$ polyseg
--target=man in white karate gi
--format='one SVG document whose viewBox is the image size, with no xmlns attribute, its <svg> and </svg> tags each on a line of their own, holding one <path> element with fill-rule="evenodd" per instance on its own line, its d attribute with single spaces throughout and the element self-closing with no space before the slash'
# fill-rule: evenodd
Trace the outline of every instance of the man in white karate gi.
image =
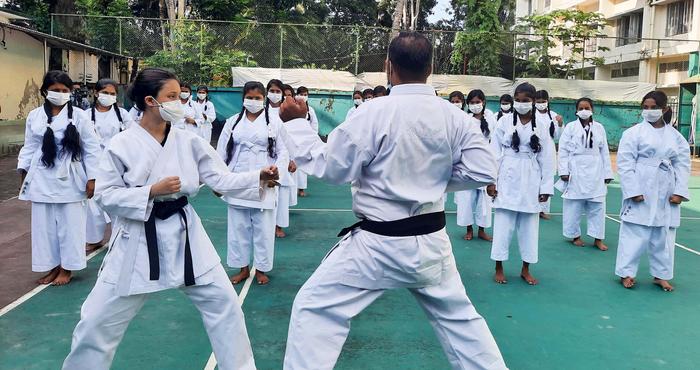
<svg viewBox="0 0 700 370">
<path fill-rule="evenodd" d="M 353 209 L 360 222 L 340 232 L 343 237 L 297 294 L 292 311 L 283 369 L 333 369 L 350 329 L 350 321 L 388 289 L 408 288 L 428 317 L 452 367 L 456 369 L 505 369 L 505 363 L 485 321 L 470 302 L 456 267 L 445 225 L 443 196 L 446 192 L 476 188 L 495 182 L 496 162 L 478 125 L 468 124 L 467 116 L 447 101 L 436 96 L 434 88 L 425 82 L 431 73 L 432 47 L 427 38 L 417 33 L 402 33 L 391 42 L 386 67 L 389 80 L 393 86 L 389 96 L 367 102 L 329 135 L 326 145 L 306 122 L 306 103 L 289 97 L 282 106 L 280 116 L 285 122 L 283 136 L 297 164 L 304 172 L 334 184 L 353 183 Z"/>
</svg>

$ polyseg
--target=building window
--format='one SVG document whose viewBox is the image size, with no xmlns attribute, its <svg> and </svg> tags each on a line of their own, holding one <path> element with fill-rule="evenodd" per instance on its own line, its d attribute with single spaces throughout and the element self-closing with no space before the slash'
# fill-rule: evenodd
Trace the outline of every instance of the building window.
<svg viewBox="0 0 700 370">
<path fill-rule="evenodd" d="M 628 77 L 639 76 L 639 63 L 635 62 L 629 63 L 623 63 L 619 65 L 619 67 L 613 69 L 611 73 L 611 78 L 619 78 Z"/>
<path fill-rule="evenodd" d="M 617 35 L 616 46 L 620 46 L 637 43 L 641 41 L 642 33 L 642 12 L 635 12 L 620 17 L 617 22 Z"/>
<path fill-rule="evenodd" d="M 585 52 L 588 53 L 595 53 L 598 49 L 598 43 L 596 38 L 590 38 L 585 40 Z"/>
<path fill-rule="evenodd" d="M 660 64 L 659 69 L 660 73 L 677 72 L 687 72 L 689 68 L 689 61 L 677 61 L 679 62 L 662 63 Z"/>
<path fill-rule="evenodd" d="M 667 7 L 666 36 L 672 36 L 689 33 L 690 28 L 693 9 L 693 1 L 689 0 L 685 0 L 670 4 Z"/>
</svg>

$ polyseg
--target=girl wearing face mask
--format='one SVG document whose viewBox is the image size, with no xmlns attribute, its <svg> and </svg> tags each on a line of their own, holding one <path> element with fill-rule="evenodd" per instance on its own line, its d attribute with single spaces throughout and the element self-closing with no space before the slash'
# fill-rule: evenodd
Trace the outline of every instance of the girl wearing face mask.
<svg viewBox="0 0 700 370">
<path fill-rule="evenodd" d="M 467 231 L 463 238 L 466 240 L 472 240 L 474 235 L 473 226 L 475 223 L 478 227 L 478 238 L 487 241 L 492 241 L 491 236 L 486 233 L 485 228 L 491 227 L 492 199 L 486 194 L 486 187 L 483 188 L 457 192 L 455 194 L 455 202 L 457 205 L 457 224 L 460 226 L 467 226 Z M 466 99 L 468 112 L 466 113 L 475 119 L 480 126 L 480 130 L 486 139 L 490 141 L 491 133 L 495 128 L 496 124 L 495 115 L 489 110 L 485 108 L 486 101 L 485 94 L 480 90 L 471 90 Z M 457 105 L 455 101 L 453 104 Z"/>
<path fill-rule="evenodd" d="M 563 205 L 563 236 L 571 239 L 574 246 L 584 247 L 580 224 L 581 214 L 585 212 L 587 219 L 587 235 L 595 239 L 594 246 L 603 252 L 609 248 L 603 242 L 605 235 L 605 209 L 607 189 L 607 184 L 613 179 L 613 175 L 607 141 L 606 131 L 602 125 L 593 119 L 593 113 L 594 109 L 592 100 L 588 98 L 580 98 L 575 105 L 578 119 L 566 125 L 562 132 L 559 143 L 559 153 L 558 172 L 561 180 L 557 183 L 557 188 L 562 191 Z"/>
<path fill-rule="evenodd" d="M 64 285 L 70 282 L 73 271 L 84 269 L 86 265 L 85 249 L 86 241 L 86 200 L 93 197 L 100 146 L 93 127 L 83 111 L 70 104 L 72 80 L 63 71 L 50 71 L 44 77 L 40 90 L 45 99 L 43 106 L 32 110 L 27 117 L 24 145 L 19 153 L 18 168 L 22 184 L 18 199 L 31 201 L 32 271 L 46 273 L 38 282 L 42 284 Z"/>
<path fill-rule="evenodd" d="M 251 348 L 237 295 L 195 210 L 189 203 L 188 198 L 197 194 L 201 182 L 224 195 L 259 202 L 263 194 L 261 186 L 275 180 L 277 173 L 274 167 L 252 166 L 244 172 L 231 173 L 212 147 L 196 134 L 183 130 L 171 129 L 171 123 L 184 116 L 179 99 L 180 86 L 175 75 L 162 69 L 146 68 L 137 74 L 129 89 L 129 97 L 143 113 L 142 121 L 115 136 L 101 158 L 95 198 L 99 205 L 115 218 L 109 252 L 105 258 L 95 285 L 82 306 L 80 321 L 75 328 L 70 352 L 63 364 L 63 369 L 108 369 L 129 324 L 152 293 L 172 289 L 180 289 L 199 310 L 219 367 L 223 369 L 255 369 Z M 233 337 L 237 345 L 230 345 Z"/>
<path fill-rule="evenodd" d="M 456 107 L 461 110 L 464 110 L 465 102 L 465 98 L 463 93 L 459 91 L 454 91 L 449 94 L 448 100 Z"/>
<path fill-rule="evenodd" d="M 193 103 L 198 115 L 202 117 L 201 126 L 201 135 L 207 142 L 211 142 L 213 123 L 216 119 L 216 112 L 214 104 L 209 99 L 208 86 L 203 85 L 198 87 L 196 99 Z"/>
<path fill-rule="evenodd" d="M 264 103 L 266 90 L 260 82 L 247 82 L 243 89 L 243 110 L 226 121 L 218 142 L 217 151 L 224 160 L 231 172 L 238 173 L 265 166 L 273 165 L 287 169 L 289 158 L 280 137 L 281 121 L 278 115 L 272 113 L 270 107 Z M 251 256 L 258 284 L 266 284 L 270 281 L 267 273 L 273 269 L 274 245 L 275 241 L 274 234 L 278 196 L 278 188 L 266 188 L 263 200 L 253 200 L 232 196 L 224 196 L 223 200 L 228 203 L 228 252 L 227 262 L 230 267 L 240 269 L 239 273 L 229 278 L 234 285 L 246 280 L 250 275 Z"/>
<path fill-rule="evenodd" d="M 549 93 L 545 90 L 540 90 L 536 92 L 535 108 L 536 106 L 536 121 L 543 123 L 540 127 L 542 140 L 542 144 L 550 147 L 550 152 L 552 164 L 551 168 L 553 172 L 556 170 L 556 148 L 555 141 L 558 140 L 561 133 L 561 129 L 563 125 L 563 117 L 549 109 Z M 548 201 L 541 204 L 541 208 L 540 217 L 548 221 L 550 218 L 549 214 L 551 206 L 551 198 Z M 549 174 L 554 178 L 555 172 Z"/>
<path fill-rule="evenodd" d="M 285 228 L 289 227 L 289 207 L 297 205 L 297 194 L 296 173 L 297 169 L 296 164 L 293 160 L 289 160 L 286 171 L 281 174 L 278 196 L 278 200 L 276 218 L 275 236 L 278 238 L 286 238 Z M 295 98 L 295 90 L 289 85 L 284 84 L 282 87 L 284 98 Z"/>
<path fill-rule="evenodd" d="M 352 95 L 353 101 L 353 108 L 352 106 L 346 115 L 345 121 L 346 120 L 348 120 L 351 116 L 359 107 L 363 102 L 362 92 L 358 90 L 357 90 L 353 92 L 353 97 Z"/>
<path fill-rule="evenodd" d="M 620 277 L 622 285 L 626 288 L 632 288 L 636 282 L 636 276 L 641 256 L 645 251 L 648 255 L 650 272 L 653 277 L 653 282 L 665 291 L 671 291 L 675 288 L 668 282 L 673 278 L 676 229 L 680 226 L 680 213 L 681 203 L 689 199 L 688 181 L 690 173 L 690 153 L 688 143 L 678 131 L 664 122 L 663 115 L 668 109 L 666 94 L 660 91 L 652 91 L 644 96 L 641 107 L 642 122 L 624 131 L 619 146 L 617 156 L 617 164 L 623 199 L 621 211 L 621 221 L 615 273 Z"/>
<path fill-rule="evenodd" d="M 201 136 L 201 130 L 204 120 L 199 110 L 195 108 L 195 104 L 191 98 L 191 89 L 189 85 L 182 83 L 179 95 L 180 106 L 184 113 L 183 118 L 173 123 L 174 127 L 187 130 Z"/>
<path fill-rule="evenodd" d="M 315 111 L 313 107 L 308 104 L 309 91 L 305 86 L 300 86 L 297 90 L 297 98 L 305 101 L 308 109 L 307 120 L 314 131 L 318 133 L 319 129 L 319 122 Z M 300 170 L 295 172 L 296 176 L 296 180 L 298 191 L 298 197 L 304 197 L 307 195 L 306 191 L 308 183 L 307 178 L 307 174 Z"/>
<path fill-rule="evenodd" d="M 118 85 L 116 81 L 109 79 L 102 79 L 97 82 L 95 89 L 96 92 L 94 102 L 88 113 L 100 143 L 101 149 L 107 148 L 112 138 L 120 132 L 125 130 L 132 124 L 131 117 L 125 109 L 118 107 L 117 100 L 117 95 Z M 88 204 L 87 227 L 87 233 L 88 253 L 100 247 L 104 236 L 106 226 L 109 221 L 109 217 L 99 208 L 94 200 L 89 200 Z"/>
<path fill-rule="evenodd" d="M 362 94 L 363 98 L 363 102 L 367 102 L 373 99 L 374 99 L 374 90 L 370 88 L 366 88 L 368 89 L 363 90 Z"/>
<path fill-rule="evenodd" d="M 514 113 L 513 112 L 513 99 L 511 95 L 509 94 L 504 94 L 499 98 L 500 106 L 499 111 L 497 115 L 496 120 L 500 120 L 503 115 L 510 114 Z"/>
<path fill-rule="evenodd" d="M 496 261 L 495 282 L 502 284 L 507 282 L 503 268 L 503 262 L 509 258 L 509 247 L 513 234 L 517 234 L 520 253 L 523 261 L 520 277 L 532 286 L 539 282 L 529 271 L 530 264 L 538 262 L 538 247 L 540 203 L 546 202 L 553 192 L 553 182 L 550 157 L 550 147 L 541 143 L 538 126 L 539 124 L 534 113 L 535 86 L 524 82 L 516 88 L 514 95 L 514 106 L 515 114 L 502 116 L 491 136 L 491 144 L 498 163 L 497 185 L 487 187 L 488 194 L 495 197 L 494 202 L 495 210 L 491 259 Z"/>
</svg>

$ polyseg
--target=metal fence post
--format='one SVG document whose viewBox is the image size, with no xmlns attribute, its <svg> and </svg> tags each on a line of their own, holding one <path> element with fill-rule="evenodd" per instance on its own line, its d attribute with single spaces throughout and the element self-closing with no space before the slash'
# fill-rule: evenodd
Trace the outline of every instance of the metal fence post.
<svg viewBox="0 0 700 370">
<path fill-rule="evenodd" d="M 360 40 L 360 30 L 359 28 L 355 28 L 356 34 L 355 56 L 355 65 L 354 74 L 358 76 L 359 66 L 359 60 Z"/>
<path fill-rule="evenodd" d="M 54 35 L 54 14 L 50 14 L 50 33 L 53 37 Z"/>
<path fill-rule="evenodd" d="M 279 50 L 279 68 L 281 69 L 283 66 L 283 43 L 284 33 L 284 29 L 282 25 L 279 25 L 279 33 L 280 37 Z"/>
<path fill-rule="evenodd" d="M 513 33 L 512 34 L 513 38 L 513 42 L 512 47 L 513 45 L 512 54 L 512 80 L 515 81 L 516 79 L 516 71 L 517 51 L 517 34 Z"/>
<path fill-rule="evenodd" d="M 119 54 L 122 54 L 122 47 L 123 43 L 122 38 L 122 22 L 121 18 L 118 18 L 118 23 L 119 41 Z"/>
<path fill-rule="evenodd" d="M 204 34 L 204 23 L 200 23 L 200 38 L 199 47 L 200 45 L 199 58 L 200 72 L 201 72 L 201 68 L 203 63 L 203 58 Z M 201 86 L 202 82 L 202 74 L 200 73 L 199 76 L 199 83 Z"/>
</svg>

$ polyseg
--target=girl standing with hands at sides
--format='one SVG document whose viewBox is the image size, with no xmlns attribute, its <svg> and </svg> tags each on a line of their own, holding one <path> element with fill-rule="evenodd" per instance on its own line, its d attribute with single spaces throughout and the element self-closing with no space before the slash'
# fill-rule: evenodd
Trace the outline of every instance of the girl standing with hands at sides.
<svg viewBox="0 0 700 370">
<path fill-rule="evenodd" d="M 352 115 L 359 107 L 363 102 L 363 99 L 362 92 L 358 90 L 357 90 L 355 91 L 354 91 L 352 96 L 353 100 L 353 105 L 350 109 L 346 115 L 345 120 L 348 120 Z"/>
<path fill-rule="evenodd" d="M 503 94 L 500 98 L 499 100 L 500 104 L 500 108 L 496 118 L 497 121 L 501 119 L 505 114 L 512 114 L 513 112 L 513 99 L 511 95 L 509 94 Z"/>
<path fill-rule="evenodd" d="M 581 214 L 585 211 L 587 218 L 587 234 L 595 240 L 594 244 L 600 251 L 605 251 L 609 248 L 603 242 L 605 235 L 605 209 L 607 189 L 607 184 L 611 182 L 614 176 L 612 170 L 606 132 L 603 125 L 593 119 L 594 108 L 592 100 L 584 97 L 577 100 L 575 106 L 578 119 L 566 125 L 560 137 L 558 170 L 560 179 L 556 186 L 562 191 L 563 205 L 563 236 L 571 239 L 574 246 L 584 247 L 580 224 Z"/>
<path fill-rule="evenodd" d="M 547 201 L 553 192 L 553 181 L 550 157 L 550 147 L 541 143 L 537 126 L 538 122 L 534 113 L 536 87 L 524 82 L 516 88 L 514 95 L 514 114 L 503 116 L 498 122 L 490 141 L 497 159 L 498 167 L 497 184 L 487 186 L 488 195 L 495 196 L 494 204 L 495 212 L 491 259 L 496 261 L 495 282 L 502 284 L 507 283 L 502 264 L 509 256 L 509 246 L 513 233 L 517 234 L 520 253 L 523 263 L 520 277 L 532 286 L 539 282 L 529 271 L 530 264 L 538 263 L 538 247 L 540 203 Z"/>
<path fill-rule="evenodd" d="M 315 111 L 313 107 L 308 104 L 309 90 L 304 86 L 300 86 L 297 90 L 297 97 L 305 102 L 307 106 L 308 110 L 307 116 L 307 120 L 309 124 L 314 131 L 318 133 L 319 129 L 319 122 Z M 295 172 L 296 174 L 296 180 L 298 191 L 298 197 L 306 197 L 306 191 L 308 184 L 307 178 L 307 174 L 299 170 Z"/>
<path fill-rule="evenodd" d="M 198 193 L 200 181 L 224 195 L 259 202 L 264 195 L 261 185 L 267 186 L 279 176 L 274 166 L 252 168 L 247 172 L 231 173 L 212 147 L 197 135 L 188 131 L 171 129 L 171 122 L 180 120 L 184 116 L 179 100 L 180 86 L 175 75 L 165 70 L 148 67 L 137 74 L 129 90 L 129 96 L 144 114 L 140 123 L 114 137 L 102 158 L 97 180 L 96 201 L 108 214 L 117 216 L 108 252 L 95 285 L 82 306 L 81 319 L 74 330 L 71 351 L 64 362 L 63 369 L 108 369 L 129 323 L 138 312 L 151 293 L 176 288 L 187 295 L 200 312 L 220 369 L 256 369 L 241 308 L 236 293 L 228 279 L 217 254 L 194 208 L 188 204 L 188 198 Z"/>
<path fill-rule="evenodd" d="M 18 156 L 18 169 L 22 185 L 18 199 L 31 202 L 31 222 L 32 268 L 33 272 L 47 272 L 38 280 L 38 284 L 66 285 L 71 281 L 73 271 L 84 269 L 86 265 L 85 247 L 86 243 L 86 200 L 93 197 L 96 173 L 101 150 L 94 128 L 83 111 L 70 103 L 72 82 L 69 76 L 61 71 L 50 71 L 44 76 L 40 91 L 45 100 L 44 105 L 31 111 L 27 118 L 24 144 Z"/>
<path fill-rule="evenodd" d="M 486 192 L 486 187 L 482 188 L 456 192 L 455 195 L 455 202 L 457 205 L 457 224 L 460 226 L 467 226 L 467 231 L 463 238 L 466 240 L 472 240 L 474 235 L 473 226 L 475 223 L 478 227 L 478 238 L 487 241 L 492 241 L 492 237 L 486 233 L 485 228 L 491 227 L 492 199 Z M 476 119 L 485 138 L 490 141 L 491 134 L 495 128 L 496 124 L 495 115 L 490 111 L 485 108 L 486 100 L 484 92 L 478 89 L 470 91 L 466 98 L 468 110 L 467 114 Z"/>
<path fill-rule="evenodd" d="M 243 89 L 243 110 L 226 121 L 218 141 L 217 152 L 224 160 L 230 172 L 243 174 L 251 169 L 274 165 L 279 166 L 288 166 L 289 158 L 283 144 L 279 139 L 281 123 L 278 115 L 270 112 L 269 105 L 264 104 L 265 88 L 260 82 L 247 82 Z M 278 197 L 278 188 L 264 188 L 265 193 L 262 199 L 251 199 L 234 195 L 224 196 L 223 200 L 228 204 L 227 264 L 231 267 L 240 269 L 239 273 L 230 278 L 232 284 L 237 284 L 250 277 L 250 263 L 252 254 L 257 282 L 262 285 L 269 282 L 268 272 L 272 270 L 274 254 L 274 230 Z"/>
<path fill-rule="evenodd" d="M 117 103 L 117 95 L 118 85 L 116 81 L 109 79 L 102 79 L 97 82 L 95 88 L 96 94 L 94 102 L 88 113 L 100 143 L 101 150 L 103 150 L 108 146 L 111 139 L 117 134 L 127 129 L 132 124 L 130 114 L 125 110 L 119 107 Z M 110 222 L 107 214 L 101 209 L 97 205 L 94 200 L 88 200 L 87 229 L 87 240 L 88 246 L 87 251 L 92 252 L 103 245 L 101 243 L 104 237 L 106 225 Z"/>
<path fill-rule="evenodd" d="M 618 148 L 617 163 L 623 198 L 621 213 L 621 221 L 615 273 L 620 277 L 622 285 L 626 288 L 633 288 L 641 256 L 646 251 L 649 258 L 650 272 L 653 277 L 653 282 L 665 291 L 671 291 L 675 288 L 669 282 L 673 277 L 676 230 L 680 225 L 680 215 L 681 203 L 689 200 L 688 180 L 690 173 L 690 153 L 688 143 L 679 131 L 664 122 L 663 115 L 668 109 L 666 94 L 660 91 L 652 91 L 645 95 L 642 101 L 642 122 L 624 131 Z"/>
<path fill-rule="evenodd" d="M 198 87 L 197 92 L 197 98 L 194 102 L 194 105 L 202 119 L 201 126 L 201 135 L 206 142 L 211 142 L 213 123 L 216 119 L 216 112 L 214 104 L 209 99 L 208 87 L 203 85 Z"/>
<path fill-rule="evenodd" d="M 540 127 L 543 147 L 545 145 L 549 147 L 550 160 L 552 164 L 550 167 L 552 171 L 549 175 L 554 178 L 556 171 L 556 149 L 555 140 L 558 140 L 561 134 L 561 130 L 563 125 L 563 117 L 549 108 L 549 93 L 545 90 L 540 90 L 536 92 L 535 108 L 536 106 L 536 120 L 542 124 Z M 540 218 L 549 220 L 550 218 L 551 199 L 549 199 L 541 204 Z"/>
<path fill-rule="evenodd" d="M 292 159 L 290 154 L 288 163 L 285 167 L 288 169 L 281 174 L 279 187 L 277 209 L 276 218 L 275 237 L 280 238 L 285 238 L 286 234 L 283 229 L 289 227 L 289 207 L 297 205 L 297 195 L 296 172 L 297 168 L 296 164 Z M 283 84 L 282 89 L 284 98 L 289 97 L 294 98 L 296 93 L 290 85 Z M 279 117 L 279 108 L 276 115 Z"/>
<path fill-rule="evenodd" d="M 174 127 L 187 130 L 199 135 L 200 135 L 203 120 L 200 112 L 196 109 L 194 104 L 191 99 L 191 89 L 188 84 L 182 83 L 181 86 L 181 90 L 179 96 L 180 105 L 184 113 L 183 117 L 177 122 L 173 122 Z"/>
</svg>

